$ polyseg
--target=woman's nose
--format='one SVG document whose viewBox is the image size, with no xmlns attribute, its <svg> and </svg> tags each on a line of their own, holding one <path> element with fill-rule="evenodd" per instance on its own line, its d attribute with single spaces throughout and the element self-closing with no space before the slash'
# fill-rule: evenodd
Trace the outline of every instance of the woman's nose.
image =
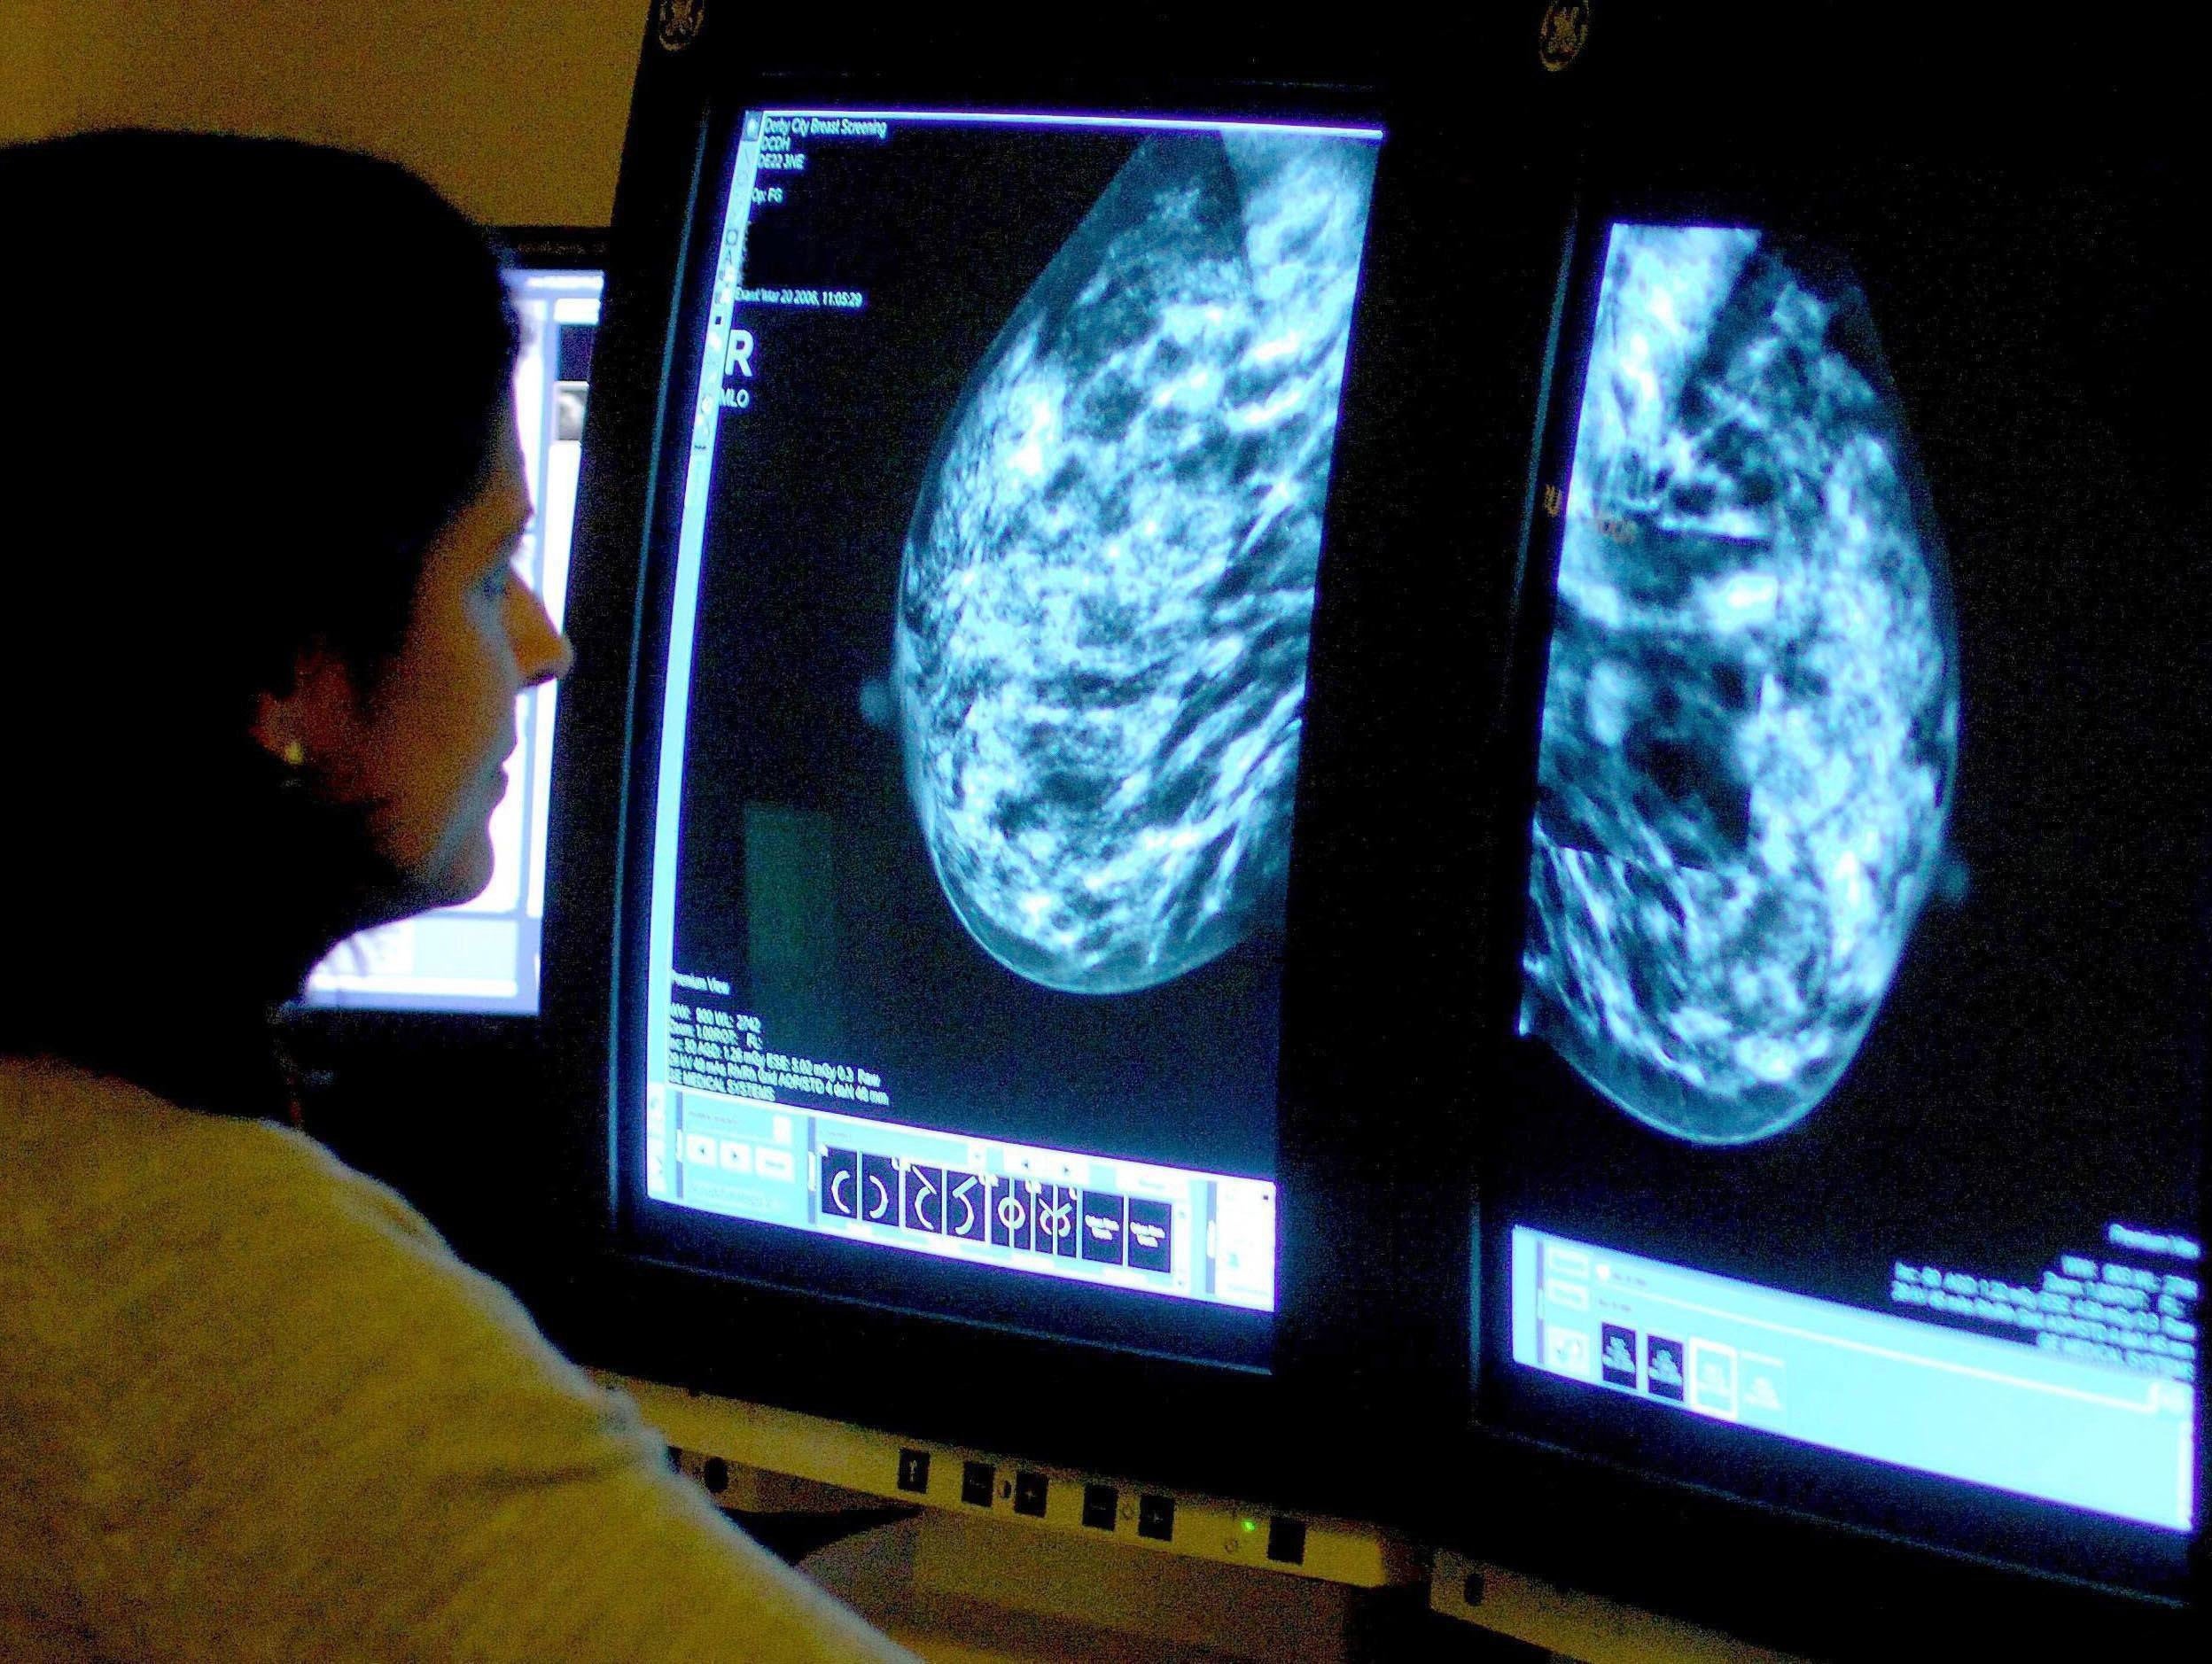
<svg viewBox="0 0 2212 1664">
<path fill-rule="evenodd" d="M 524 614 L 515 632 L 516 657 L 525 686 L 536 686 L 562 678 L 573 667 L 574 647 L 552 620 L 541 597 L 527 586 L 516 586 Z"/>
</svg>

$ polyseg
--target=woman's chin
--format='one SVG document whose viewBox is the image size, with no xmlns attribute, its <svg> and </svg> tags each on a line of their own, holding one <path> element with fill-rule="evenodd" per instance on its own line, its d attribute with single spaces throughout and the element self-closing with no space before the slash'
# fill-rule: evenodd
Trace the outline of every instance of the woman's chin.
<svg viewBox="0 0 2212 1664">
<path fill-rule="evenodd" d="M 450 898 L 436 905 L 451 906 L 473 900 L 484 893 L 494 877 L 495 856 L 487 830 L 472 839 L 463 859 L 454 874 Z"/>
<path fill-rule="evenodd" d="M 489 887 L 494 873 L 494 853 L 488 828 L 479 828 L 456 847 L 443 851 L 416 874 L 414 911 L 424 911 L 462 904 L 475 899 Z"/>
</svg>

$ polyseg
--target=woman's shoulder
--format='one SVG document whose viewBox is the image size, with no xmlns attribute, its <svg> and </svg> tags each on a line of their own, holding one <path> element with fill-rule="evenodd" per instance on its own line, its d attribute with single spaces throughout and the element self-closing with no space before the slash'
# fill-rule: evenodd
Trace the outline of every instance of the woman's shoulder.
<svg viewBox="0 0 2212 1664">
<path fill-rule="evenodd" d="M 244 1401 L 303 1411 L 318 1403 L 324 1410 L 404 1374 L 414 1389 L 566 1403 L 588 1419 L 602 1412 L 604 1396 L 549 1346 L 508 1290 L 456 1259 L 432 1226 L 393 1190 L 347 1167 L 313 1139 L 285 1126 L 183 1109 L 131 1085 L 61 1064 L 0 1058 L 0 1334 L 50 1378 L 74 1378 L 118 1408 L 148 1392 L 147 1414 L 183 1411 L 196 1384 L 233 1400 L 242 1380 L 259 1380 Z"/>
<path fill-rule="evenodd" d="M 296 1230 L 304 1213 L 357 1215 L 380 1230 L 435 1245 L 433 1229 L 389 1188 L 347 1168 L 315 1140 L 272 1122 L 207 1114 L 177 1106 L 132 1083 L 51 1059 L 0 1056 L 0 1186 L 12 1191 L 6 1211 L 25 1227 L 65 1231 L 85 1249 L 120 1240 L 144 1249 L 209 1242 L 209 1225 L 224 1217 L 244 1219 L 275 1209 Z"/>
<path fill-rule="evenodd" d="M 505 1291 L 461 1264 L 399 1198 L 286 1127 L 195 1115 L 123 1084 L 46 1064 L 0 1061 L 0 1420 L 35 1430 L 0 1473 L 0 1631 L 20 1612 L 62 1615 L 105 1656 L 245 1657 L 276 1658 L 723 1659 L 885 1664 L 906 1656 L 718 1521 L 704 1492 L 672 1475 L 637 1409 L 559 1357 Z M 6 1575 L 12 1549 L 28 1580 Z"/>
</svg>

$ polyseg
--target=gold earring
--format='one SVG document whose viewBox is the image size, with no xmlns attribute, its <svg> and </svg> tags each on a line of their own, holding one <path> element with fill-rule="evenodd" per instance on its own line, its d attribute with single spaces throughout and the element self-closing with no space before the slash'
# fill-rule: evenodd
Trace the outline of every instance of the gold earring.
<svg viewBox="0 0 2212 1664">
<path fill-rule="evenodd" d="M 288 768 L 296 770 L 304 766 L 307 754 L 304 743 L 296 737 L 286 743 L 282 752 L 282 760 Z"/>
</svg>

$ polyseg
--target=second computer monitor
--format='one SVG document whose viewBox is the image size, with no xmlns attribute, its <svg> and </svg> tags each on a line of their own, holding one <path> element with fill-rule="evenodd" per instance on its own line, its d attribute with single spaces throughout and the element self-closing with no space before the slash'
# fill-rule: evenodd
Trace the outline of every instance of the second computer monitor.
<svg viewBox="0 0 2212 1664">
<path fill-rule="evenodd" d="M 1517 825 L 1518 1010 L 1484 1186 L 1488 1409 L 1500 1423 L 1647 1470 L 2047 1572 L 2169 1595 L 2183 1586 L 2198 1514 L 2197 1372 L 2208 860 L 2201 622 L 2212 576 L 2176 522 L 2149 415 L 2111 397 L 2093 330 L 2051 323 L 2050 226 L 2124 245 L 2140 321 L 2158 316 L 2162 245 L 2141 203 L 2073 198 L 2028 169 L 1977 183 L 1974 216 L 1916 176 L 1713 195 L 1696 210 L 1624 191 L 1583 236 L 1562 361 L 1580 370 L 1545 478 L 1523 641 L 1533 808 Z M 2095 294 L 2110 280 L 2076 265 L 2066 278 Z"/>
<path fill-rule="evenodd" d="M 510 786 L 490 821 L 495 862 L 490 886 L 473 900 L 363 932 L 338 945 L 309 975 L 304 1002 L 310 1007 L 528 1015 L 538 1010 L 540 943 L 545 910 L 545 855 L 552 789 L 552 737 L 558 689 L 549 685 L 524 694 L 517 703 L 517 750 L 508 766 Z M 565 606 L 586 406 L 604 278 L 598 268 L 524 265 L 508 272 L 509 292 L 523 329 L 514 377 L 515 408 L 534 516 L 517 556 L 516 566 L 558 626 Z"/>
</svg>

